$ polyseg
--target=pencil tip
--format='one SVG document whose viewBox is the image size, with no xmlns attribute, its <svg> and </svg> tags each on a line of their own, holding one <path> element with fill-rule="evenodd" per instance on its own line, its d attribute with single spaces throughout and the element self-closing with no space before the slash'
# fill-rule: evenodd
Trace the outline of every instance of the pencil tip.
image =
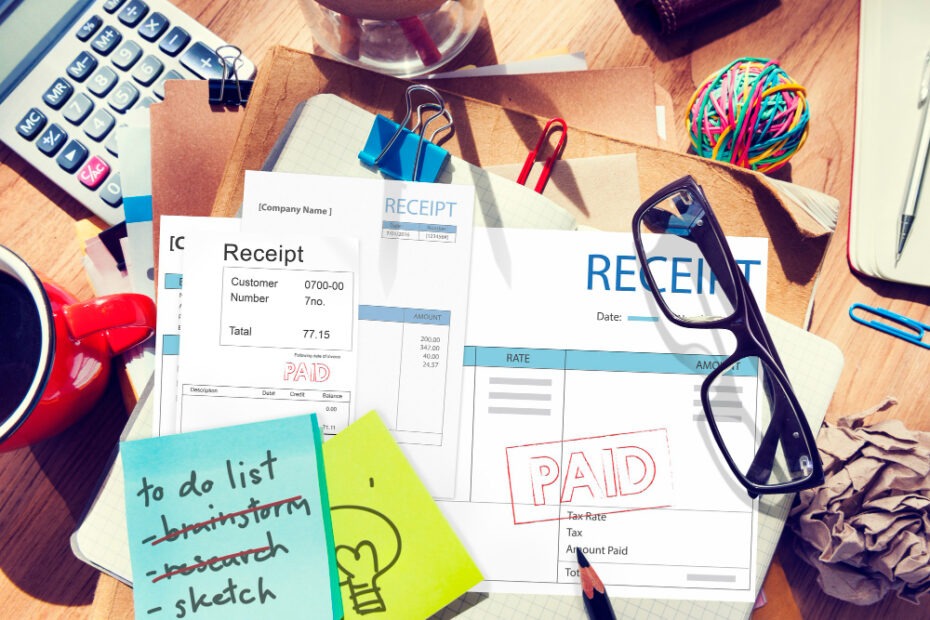
<svg viewBox="0 0 930 620">
<path fill-rule="evenodd" d="M 590 566 L 590 565 L 580 548 L 576 547 L 576 555 L 578 563 L 581 568 L 586 568 Z"/>
</svg>

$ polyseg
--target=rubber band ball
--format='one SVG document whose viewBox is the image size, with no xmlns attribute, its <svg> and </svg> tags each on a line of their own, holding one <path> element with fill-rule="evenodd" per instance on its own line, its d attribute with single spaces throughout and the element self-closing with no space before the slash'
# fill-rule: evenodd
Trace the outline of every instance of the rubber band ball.
<svg viewBox="0 0 930 620">
<path fill-rule="evenodd" d="M 791 78 L 775 61 L 761 58 L 744 57 L 736 60 L 706 78 L 696 90 L 689 103 L 685 122 L 694 151 L 700 156 L 731 163 L 765 173 L 774 171 L 785 165 L 804 144 L 808 134 L 810 113 L 805 94 L 805 88 Z"/>
</svg>

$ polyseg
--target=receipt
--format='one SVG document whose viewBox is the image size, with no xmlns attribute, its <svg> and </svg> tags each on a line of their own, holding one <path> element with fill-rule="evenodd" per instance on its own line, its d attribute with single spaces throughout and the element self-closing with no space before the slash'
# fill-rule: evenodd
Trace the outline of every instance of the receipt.
<svg viewBox="0 0 930 620">
<path fill-rule="evenodd" d="M 177 390 L 177 431 L 184 432 L 307 413 L 317 413 L 322 431 L 333 434 L 348 424 L 353 410 L 356 379 L 357 319 L 359 257 L 357 240 L 349 237 L 305 237 L 246 233 L 225 229 L 207 233 L 200 229 L 187 236 L 184 257 L 184 302 L 179 309 L 183 317 L 180 333 Z"/>
<path fill-rule="evenodd" d="M 313 235 L 351 235 L 358 238 L 362 279 L 359 295 L 359 354 L 357 415 L 376 409 L 434 497 L 451 497 L 455 490 L 458 438 L 461 428 L 460 408 L 475 196 L 474 186 L 248 171 L 245 178 L 242 217 L 244 230 Z"/>
<path fill-rule="evenodd" d="M 165 215 L 160 221 L 159 271 L 157 285 L 157 295 L 158 309 L 156 331 L 153 403 L 153 434 L 157 436 L 179 433 L 177 410 L 177 381 L 180 340 L 181 306 L 183 294 L 183 260 L 185 248 L 191 246 L 187 237 L 197 231 L 210 232 L 215 235 L 239 231 L 242 221 L 237 218 L 174 216 Z"/>
</svg>

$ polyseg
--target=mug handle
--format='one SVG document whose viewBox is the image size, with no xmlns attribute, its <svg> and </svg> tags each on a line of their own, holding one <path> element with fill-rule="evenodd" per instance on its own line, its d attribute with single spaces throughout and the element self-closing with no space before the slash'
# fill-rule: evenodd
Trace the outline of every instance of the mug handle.
<svg viewBox="0 0 930 620">
<path fill-rule="evenodd" d="M 95 333 L 102 333 L 113 355 L 118 354 L 146 340 L 154 334 L 156 321 L 156 309 L 154 301 L 145 294 L 123 293 L 98 297 L 88 301 L 68 305 L 63 308 L 63 313 L 68 330 L 74 339 L 79 340 Z"/>
</svg>

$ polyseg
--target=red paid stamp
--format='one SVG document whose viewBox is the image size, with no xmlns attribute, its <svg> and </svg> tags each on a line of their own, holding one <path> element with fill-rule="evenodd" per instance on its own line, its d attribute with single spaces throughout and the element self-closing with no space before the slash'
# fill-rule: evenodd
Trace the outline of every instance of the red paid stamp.
<svg viewBox="0 0 930 620">
<path fill-rule="evenodd" d="M 672 476 L 666 428 L 506 447 L 508 475 L 514 523 L 521 524 L 570 518 L 568 512 L 561 509 L 570 507 L 573 514 L 604 514 L 670 506 L 672 502 Z"/>
</svg>

